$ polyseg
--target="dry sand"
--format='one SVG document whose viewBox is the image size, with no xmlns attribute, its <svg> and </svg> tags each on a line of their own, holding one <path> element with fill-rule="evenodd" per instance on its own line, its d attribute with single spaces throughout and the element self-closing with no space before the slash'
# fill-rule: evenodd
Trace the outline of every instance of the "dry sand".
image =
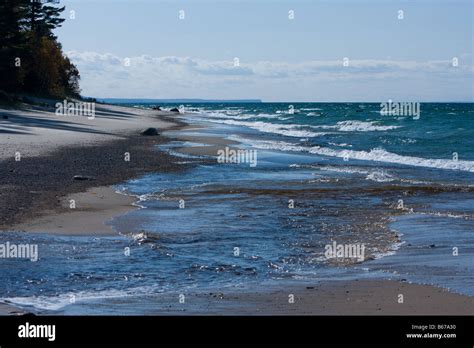
<svg viewBox="0 0 474 348">
<path fill-rule="evenodd" d="M 93 187 L 113 185 L 149 172 L 158 171 L 180 170 L 183 166 L 174 163 L 172 156 L 157 151 L 156 146 L 169 140 L 161 136 L 139 136 L 140 131 L 150 127 L 156 128 L 160 131 L 182 127 L 182 123 L 176 119 L 176 113 L 97 104 L 94 119 L 89 119 L 85 116 L 57 116 L 53 107 L 35 107 L 26 105 L 20 110 L 0 109 L 0 213 L 0 230 L 21 230 L 32 231 L 37 230 L 57 233 L 80 234 L 88 233 L 95 234 L 112 233 L 111 229 L 96 219 L 85 219 L 84 212 L 95 210 L 106 220 L 114 215 L 123 213 L 127 205 L 131 208 L 131 198 L 115 194 L 111 189 L 99 193 L 103 198 L 97 202 L 93 191 L 79 197 L 77 207 L 74 211 L 66 208 L 70 198 L 66 195 L 73 193 L 84 192 Z M 84 175 L 94 178 L 90 181 L 73 181 L 74 175 Z M 15 161 L 15 155 L 18 151 L 21 155 L 21 161 Z M 125 162 L 124 153 L 130 154 L 130 161 Z M 87 226 L 81 226 L 83 221 L 88 221 Z M 37 220 L 39 211 L 43 217 Z M 19 223 L 27 223 L 23 226 L 15 226 Z M 55 216 L 59 209 L 61 214 Z"/>
<path fill-rule="evenodd" d="M 53 107 L 40 107 L 26 106 L 20 110 L 0 109 L 0 160 L 15 156 L 15 152 L 20 152 L 21 156 L 39 156 L 68 145 L 88 145 L 118 139 L 131 132 L 150 127 L 154 127 L 163 130 L 175 125 L 163 119 L 164 116 L 175 116 L 175 113 L 109 105 L 97 104 L 95 111 L 95 119 L 90 119 L 85 116 L 57 116 Z M 2 119 L 5 115 L 9 119 Z"/>
</svg>

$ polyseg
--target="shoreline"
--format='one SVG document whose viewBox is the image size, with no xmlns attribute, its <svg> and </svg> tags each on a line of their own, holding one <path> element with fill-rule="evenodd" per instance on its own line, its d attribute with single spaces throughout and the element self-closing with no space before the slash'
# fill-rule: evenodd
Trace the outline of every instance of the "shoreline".
<svg viewBox="0 0 474 348">
<path fill-rule="evenodd" d="M 27 311 L 25 311 L 19 307 L 17 307 L 8 303 L 2 302 L 0 302 L 0 316 L 18 316 L 27 314 Z"/>
<path fill-rule="evenodd" d="M 397 316 L 408 315 L 447 316 L 451 315 L 468 316 L 474 312 L 474 297 L 451 292 L 447 289 L 431 285 L 411 283 L 387 279 L 365 280 L 333 280 L 308 282 L 286 286 L 271 285 L 263 288 L 233 289 L 217 289 L 185 293 L 185 302 L 180 304 L 179 299 L 182 294 L 175 292 L 168 292 L 147 296 L 107 298 L 98 302 L 102 308 L 107 309 L 107 315 L 121 315 L 121 307 L 127 315 L 169 315 L 173 316 L 180 315 L 203 316 L 211 315 L 230 316 L 339 316 L 363 316 L 367 315 L 378 316 Z M 81 315 L 81 307 L 63 307 L 57 311 L 39 310 L 32 311 L 10 303 L 0 302 L 0 316 L 11 315 L 22 315 L 30 313 L 37 315 Z M 129 307 L 145 309 L 141 313 L 129 312 Z M 403 295 L 403 302 L 399 302 L 399 295 Z"/>
<path fill-rule="evenodd" d="M 104 121 L 98 117 L 92 133 L 73 130 L 58 129 L 54 121 L 61 122 L 52 112 L 41 111 L 42 120 L 29 129 L 32 135 L 12 134 L 0 142 L 7 144 L 3 148 L 10 147 L 11 156 L 7 156 L 5 151 L 0 154 L 0 176 L 2 180 L 0 199 L 0 231 L 12 231 L 32 226 L 39 227 L 41 221 L 47 222 L 47 226 L 52 226 L 48 216 L 54 219 L 58 213 L 63 218 L 74 209 L 69 207 L 71 199 L 76 198 L 76 213 L 82 211 L 103 205 L 119 203 L 121 207 L 130 202 L 130 198 L 117 194 L 107 194 L 107 199 L 101 201 L 94 201 L 93 196 L 85 193 L 89 189 L 115 185 L 147 173 L 157 171 L 177 171 L 184 170 L 186 166 L 174 163 L 180 159 L 158 150 L 155 145 L 166 143 L 171 140 L 161 135 L 155 136 L 141 136 L 140 131 L 152 125 L 160 131 L 178 129 L 186 125 L 181 121 L 168 119 L 171 114 L 164 112 L 139 111 L 135 114 L 132 108 L 121 108 L 131 114 L 119 120 L 109 118 L 113 112 L 121 112 L 112 106 Z M 21 161 L 14 161 L 14 149 L 21 153 Z M 83 176 L 84 180 L 73 180 L 76 175 Z M 104 135 L 110 126 L 114 131 Z M 48 115 L 53 119 L 48 122 L 44 120 Z M 76 122 L 89 122 L 83 118 Z M 24 147 L 33 149 L 23 152 Z M 50 146 L 58 139 L 56 146 Z M 128 153 L 129 160 L 124 160 Z M 103 110 L 108 107 L 100 105 Z M 15 117 L 10 115 L 9 120 Z M 70 197 L 71 193 L 77 196 Z M 38 127 L 40 123 L 44 128 Z"/>
<path fill-rule="evenodd" d="M 303 315 L 328 316 L 351 315 L 359 316 L 370 315 L 470 315 L 474 312 L 474 298 L 469 296 L 450 292 L 446 289 L 440 287 L 383 279 L 374 280 L 353 280 L 349 281 L 337 280 L 322 281 L 311 284 L 292 285 L 285 287 L 271 286 L 260 291 L 232 291 L 218 290 L 214 293 L 204 294 L 190 294 L 188 302 L 193 303 L 187 308 L 176 302 L 177 294 L 170 295 L 166 294 L 159 298 L 160 303 L 167 303 L 164 313 L 168 315 L 265 315 Z M 398 303 L 399 295 L 403 295 L 403 303 Z M 293 295 L 294 302 L 290 304 L 289 295 Z M 153 314 L 163 314 L 161 310 Z M 170 300 L 165 302 L 163 298 Z"/>
<path fill-rule="evenodd" d="M 47 146 L 21 161 L 21 167 L 12 159 L 0 159 L 5 165 L 0 170 L 7 182 L 8 190 L 0 196 L 0 212 L 0 231 L 18 231 L 76 236 L 110 236 L 119 234 L 107 222 L 134 209 L 135 197 L 115 192 L 114 185 L 147 173 L 185 170 L 188 166 L 178 165 L 172 162 L 182 160 L 159 150 L 153 145 L 164 144 L 174 139 L 162 136 L 146 137 L 138 135 L 138 129 L 146 128 L 151 124 L 150 117 L 158 120 L 159 131 L 180 130 L 190 126 L 180 120 L 170 120 L 167 113 L 148 112 L 141 116 L 147 123 L 140 127 L 119 128 L 105 139 L 87 144 L 83 143 L 91 139 L 89 135 L 81 138 L 82 142 L 65 144 L 60 141 L 60 147 L 53 151 Z M 184 310 L 171 299 L 175 294 L 163 294 L 165 298 L 170 295 L 170 305 L 163 314 L 227 314 L 250 315 L 282 315 L 293 314 L 334 315 L 361 314 L 384 315 L 421 314 L 430 315 L 469 314 L 474 312 L 474 297 L 458 294 L 433 285 L 421 285 L 391 280 L 367 280 L 315 282 L 315 286 L 291 285 L 284 289 L 265 289 L 259 292 L 232 292 L 217 296 L 218 304 L 214 295 L 190 294 L 201 308 Z M 215 155 L 219 146 L 231 146 L 237 143 L 221 137 L 198 137 L 191 135 L 178 135 L 175 139 L 208 145 L 176 149 L 180 152 L 198 155 Z M 8 303 L 0 303 L 0 315 L 14 315 L 25 311 Z M 133 166 L 124 165 L 123 154 L 131 151 Z M 405 305 L 396 302 L 396 296 L 402 291 L 408 296 Z M 284 297 L 293 292 L 297 300 L 289 308 Z M 72 181 L 74 175 L 94 176 L 94 180 Z M 24 143 L 22 135 L 16 135 L 17 142 Z M 77 206 L 72 210 L 69 205 L 72 198 Z M 5 205 L 5 197 L 11 199 Z M 51 172 L 50 167 L 58 170 Z"/>
<path fill-rule="evenodd" d="M 81 236 L 112 236 L 117 235 L 117 231 L 107 223 L 115 217 L 125 214 L 138 208 L 133 205 L 136 201 L 134 197 L 123 194 L 117 193 L 113 186 L 102 186 L 98 187 L 91 187 L 85 192 L 80 192 L 67 195 L 62 202 L 61 210 L 65 210 L 54 214 L 41 215 L 29 221 L 14 225 L 13 230 L 18 231 L 32 233 L 44 233 L 54 235 Z M 74 200 L 76 205 L 76 209 L 69 209 L 68 204 L 69 200 Z M 78 220 L 82 223 L 77 224 Z"/>
</svg>

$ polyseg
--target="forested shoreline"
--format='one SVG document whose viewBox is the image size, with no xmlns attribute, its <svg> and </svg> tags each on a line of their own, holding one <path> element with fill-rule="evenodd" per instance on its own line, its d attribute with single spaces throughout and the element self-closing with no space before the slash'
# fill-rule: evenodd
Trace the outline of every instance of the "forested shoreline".
<svg viewBox="0 0 474 348">
<path fill-rule="evenodd" d="M 31 0 L 1 0 L 0 5 L 0 96 L 32 95 L 32 96 L 60 98 L 67 97 L 79 97 L 80 91 L 79 83 L 80 75 L 76 67 L 63 52 L 61 44 L 53 31 L 62 25 L 65 19 L 60 17 L 66 7 L 59 5 L 59 1 Z"/>
</svg>

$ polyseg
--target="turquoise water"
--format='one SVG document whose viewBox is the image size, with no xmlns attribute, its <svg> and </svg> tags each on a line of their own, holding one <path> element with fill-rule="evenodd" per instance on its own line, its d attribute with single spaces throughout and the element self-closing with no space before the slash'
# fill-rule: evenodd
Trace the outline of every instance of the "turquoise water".
<svg viewBox="0 0 474 348">
<path fill-rule="evenodd" d="M 380 115 L 380 104 L 279 103 L 231 104 L 184 104 L 186 114 L 179 116 L 188 122 L 206 126 L 193 131 L 187 130 L 188 135 L 224 136 L 239 143 L 238 148 L 257 152 L 257 164 L 254 168 L 248 163 L 218 163 L 214 158 L 190 156 L 179 153 L 179 148 L 193 145 L 189 142 L 177 140 L 160 148 L 178 154 L 180 162 L 195 161 L 190 169 L 178 174 L 150 174 L 117 186 L 118 190 L 135 195 L 140 209 L 115 219 L 111 223 L 121 234 L 116 237 L 102 238 L 2 234 L 0 241 L 17 240 L 39 244 L 40 258 L 39 262 L 8 260 L 0 271 L 5 286 L 0 288 L 0 297 L 34 310 L 61 313 L 145 314 L 150 312 L 149 298 L 158 294 L 227 291 L 238 289 L 263 290 L 270 285 L 323 282 L 327 279 L 389 278 L 436 285 L 474 296 L 474 235 L 474 161 L 473 142 L 474 104 L 421 104 L 419 119 L 411 115 Z M 360 243 L 366 246 L 365 262 L 334 263 L 324 257 L 325 246 L 333 242 L 344 244 Z M 130 248 L 130 256 L 124 256 L 124 248 Z M 120 310 L 115 305 L 117 297 L 121 299 Z M 169 132 L 170 138 L 180 134 Z"/>
<path fill-rule="evenodd" d="M 459 161 L 472 161 L 474 157 L 474 108 L 473 103 L 457 104 L 421 103 L 418 118 L 414 115 L 389 115 L 381 114 L 382 109 L 379 103 L 271 103 L 235 104 L 200 104 L 184 105 L 186 111 L 195 113 L 193 119 L 219 124 L 241 126 L 258 131 L 260 138 L 268 138 L 284 141 L 294 146 L 299 145 L 305 148 L 313 146 L 323 147 L 319 152 L 313 149 L 318 154 L 322 154 L 325 149 L 333 150 L 327 152 L 337 156 L 343 156 L 342 151 L 354 151 L 353 156 L 348 152 L 348 157 L 363 158 L 413 165 L 417 163 L 417 159 L 439 159 L 441 163 L 433 163 L 427 167 L 439 167 L 456 168 L 445 161 L 453 160 L 453 153 L 457 152 Z M 379 154 L 368 155 L 375 150 L 381 150 Z M 468 163 L 466 168 L 473 170 L 472 163 Z M 279 144 L 272 144 L 275 148 L 280 149 Z M 413 158 L 399 158 L 394 155 Z"/>
</svg>

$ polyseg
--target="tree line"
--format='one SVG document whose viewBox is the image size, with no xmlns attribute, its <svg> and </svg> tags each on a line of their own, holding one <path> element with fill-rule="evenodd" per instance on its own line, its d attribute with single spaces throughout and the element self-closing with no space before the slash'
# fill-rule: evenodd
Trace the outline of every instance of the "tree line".
<svg viewBox="0 0 474 348">
<path fill-rule="evenodd" d="M 53 31 L 62 25 L 65 19 L 61 18 L 61 14 L 66 7 L 58 7 L 59 0 L 0 0 L 0 90 L 8 93 L 21 94 L 49 97 L 78 97 L 80 92 L 79 84 L 80 74 L 76 67 L 62 51 L 62 47 Z"/>
</svg>

